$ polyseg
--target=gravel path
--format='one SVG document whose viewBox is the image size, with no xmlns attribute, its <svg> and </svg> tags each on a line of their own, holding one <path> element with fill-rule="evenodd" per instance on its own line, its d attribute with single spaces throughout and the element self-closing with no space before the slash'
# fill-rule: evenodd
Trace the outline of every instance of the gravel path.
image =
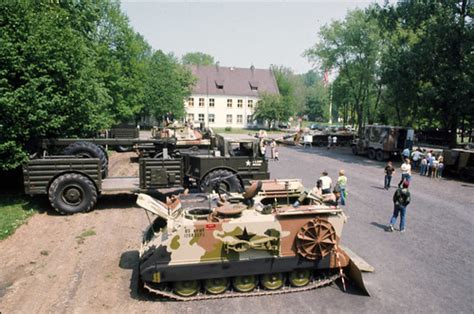
<svg viewBox="0 0 474 314">
<path fill-rule="evenodd" d="M 176 302 L 159 302 L 135 291 L 137 252 L 142 231 L 148 223 L 143 211 L 135 206 L 133 196 L 108 196 L 101 199 L 96 210 L 90 213 L 71 216 L 59 216 L 49 210 L 33 217 L 12 236 L 0 243 L 0 313 L 23 312 L 157 312 L 162 313 L 195 312 L 241 313 L 246 312 L 321 312 L 326 313 L 365 312 L 376 313 L 412 312 L 433 313 L 459 312 L 474 313 L 474 280 L 472 272 L 474 264 L 474 185 L 451 180 L 432 180 L 415 175 L 411 187 L 412 201 L 407 210 L 407 233 L 388 233 L 383 230 L 391 216 L 393 188 L 389 191 L 383 190 L 383 164 L 351 155 L 347 149 L 327 150 L 321 148 L 305 149 L 297 147 L 280 147 L 280 162 L 269 161 L 272 178 L 288 178 L 301 177 L 306 187 L 311 187 L 325 168 L 335 181 L 339 168 L 345 169 L 349 180 L 346 213 L 349 217 L 342 238 L 343 243 L 368 261 L 377 271 L 363 276 L 372 296 L 365 297 L 352 293 L 344 293 L 336 285 L 308 292 L 268 297 L 242 298 L 182 303 Z"/>
</svg>

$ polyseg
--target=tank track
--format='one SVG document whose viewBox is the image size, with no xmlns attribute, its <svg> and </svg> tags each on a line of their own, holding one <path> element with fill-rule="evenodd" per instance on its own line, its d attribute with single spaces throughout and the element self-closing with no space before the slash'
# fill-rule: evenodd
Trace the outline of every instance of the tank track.
<svg viewBox="0 0 474 314">
<path fill-rule="evenodd" d="M 341 273 L 326 276 L 322 276 L 316 279 L 314 279 L 307 285 L 303 287 L 293 287 L 288 284 L 277 290 L 266 290 L 257 287 L 254 291 L 246 293 L 238 292 L 229 289 L 224 293 L 216 295 L 202 293 L 202 292 L 194 296 L 184 297 L 174 294 L 170 289 L 164 290 L 156 289 L 149 286 L 145 283 L 144 286 L 148 291 L 157 296 L 178 301 L 191 301 L 204 300 L 217 299 L 241 297 L 245 297 L 262 296 L 282 294 L 307 291 L 330 285 L 338 279 L 341 278 Z"/>
</svg>

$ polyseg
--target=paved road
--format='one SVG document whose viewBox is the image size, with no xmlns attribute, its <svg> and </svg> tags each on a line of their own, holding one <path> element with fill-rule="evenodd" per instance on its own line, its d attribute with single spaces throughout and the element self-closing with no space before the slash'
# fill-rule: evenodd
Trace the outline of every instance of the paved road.
<svg viewBox="0 0 474 314">
<path fill-rule="evenodd" d="M 145 213 L 134 206 L 134 197 L 102 199 L 97 209 L 90 213 L 65 217 L 56 215 L 50 211 L 35 216 L 7 240 L 0 242 L 0 312 L 148 312 L 171 313 L 192 312 L 219 313 L 320 312 L 327 313 L 366 312 L 371 313 L 420 312 L 425 313 L 474 312 L 473 244 L 474 228 L 474 185 L 450 180 L 435 181 L 415 175 L 411 187 L 413 200 L 408 209 L 407 233 L 388 233 L 383 230 L 391 215 L 393 189 L 388 192 L 382 189 L 383 164 L 351 155 L 348 150 L 342 149 L 328 151 L 322 148 L 304 149 L 296 147 L 280 147 L 280 162 L 269 162 L 273 178 L 290 178 L 301 177 L 306 186 L 311 187 L 325 168 L 335 180 L 337 171 L 341 168 L 345 169 L 349 180 L 349 195 L 346 213 L 349 217 L 343 233 L 342 242 L 373 265 L 377 271 L 363 276 L 373 296 L 367 297 L 342 292 L 336 285 L 308 292 L 268 297 L 241 298 L 183 303 L 153 301 L 150 297 L 135 293 L 136 273 L 132 270 L 137 264 L 136 252 L 141 233 L 147 223 Z M 80 235 L 89 230 L 95 230 L 89 237 Z"/>
<path fill-rule="evenodd" d="M 383 170 L 384 164 L 352 155 L 348 149 L 328 150 L 323 148 L 303 149 L 299 147 L 280 148 L 280 162 L 270 161 L 271 178 L 284 178 L 301 177 L 305 186 L 312 186 L 323 170 L 327 170 L 334 180 L 339 169 L 345 169 L 349 182 L 349 193 L 346 211 L 349 218 L 344 230 L 342 242 L 365 259 L 377 269 L 374 273 L 363 275 L 372 296 L 368 297 L 344 293 L 336 286 L 303 293 L 277 296 L 186 304 L 187 309 L 202 312 L 210 311 L 259 313 L 264 312 L 368 312 L 375 313 L 414 312 L 433 313 L 460 312 L 473 313 L 474 277 L 472 273 L 474 262 L 474 185 L 445 180 L 433 180 L 415 175 L 411 186 L 412 202 L 408 208 L 407 233 L 388 233 L 384 231 L 392 212 L 392 196 L 395 189 L 388 191 L 383 190 Z M 165 304 L 166 309 L 179 310 L 181 305 Z"/>
</svg>

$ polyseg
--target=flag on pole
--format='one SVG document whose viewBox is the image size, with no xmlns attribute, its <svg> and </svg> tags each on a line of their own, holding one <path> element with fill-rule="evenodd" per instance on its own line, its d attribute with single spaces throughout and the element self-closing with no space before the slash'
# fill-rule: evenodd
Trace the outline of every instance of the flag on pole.
<svg viewBox="0 0 474 314">
<path fill-rule="evenodd" d="M 329 84 L 329 71 L 326 69 L 324 73 L 323 81 L 324 87 L 327 87 Z"/>
</svg>

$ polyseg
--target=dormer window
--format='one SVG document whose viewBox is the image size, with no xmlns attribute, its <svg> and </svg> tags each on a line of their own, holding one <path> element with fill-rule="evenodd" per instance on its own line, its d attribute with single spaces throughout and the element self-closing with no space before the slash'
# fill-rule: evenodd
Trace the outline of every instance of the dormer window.
<svg viewBox="0 0 474 314">
<path fill-rule="evenodd" d="M 250 89 L 253 91 L 258 91 L 258 82 L 253 80 L 252 80 L 250 82 L 249 80 Z"/>
<path fill-rule="evenodd" d="M 220 79 L 216 80 L 215 79 L 216 88 L 219 89 L 223 89 L 224 87 L 224 81 Z"/>
</svg>

